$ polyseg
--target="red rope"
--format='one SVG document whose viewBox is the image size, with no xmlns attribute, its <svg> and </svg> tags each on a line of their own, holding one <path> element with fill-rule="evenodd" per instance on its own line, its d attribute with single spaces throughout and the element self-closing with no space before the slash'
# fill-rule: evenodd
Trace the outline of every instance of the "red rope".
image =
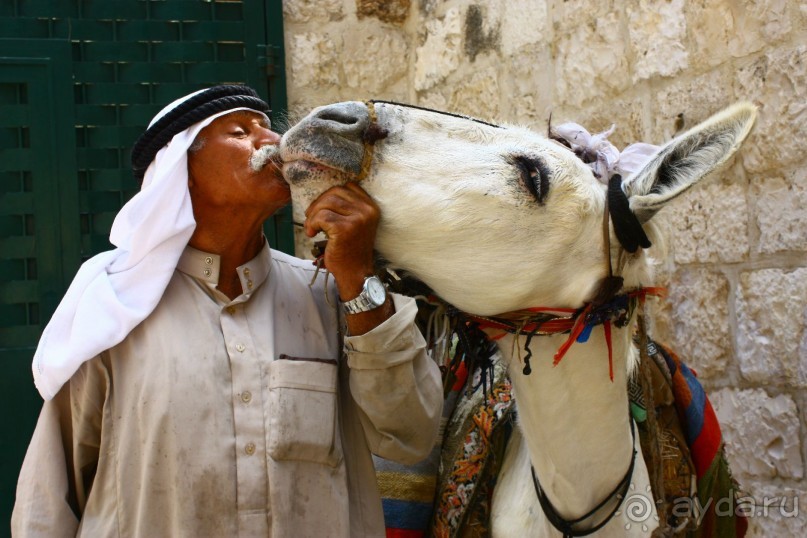
<svg viewBox="0 0 807 538">
<path fill-rule="evenodd" d="M 553 366 L 557 366 L 566 353 L 585 328 L 585 320 L 592 308 L 592 304 L 590 302 L 576 318 L 569 337 L 559 348 L 554 357 Z"/>
<path fill-rule="evenodd" d="M 522 334 L 556 334 L 570 332 L 569 337 L 559 348 L 554 356 L 552 365 L 556 367 L 586 327 L 585 322 L 593 307 L 593 303 L 589 303 L 581 310 L 562 308 L 533 307 L 493 317 L 467 316 L 482 329 L 491 329 L 503 332 L 487 336 L 492 341 L 496 341 L 504 337 L 507 333 Z M 650 295 L 664 298 L 667 290 L 662 287 L 645 287 L 627 292 L 628 298 L 637 298 L 642 307 L 645 303 L 646 296 Z M 609 375 L 612 382 L 614 381 L 611 321 L 606 319 L 603 323 L 604 335 L 608 351 Z M 566 314 L 577 314 L 573 316 L 561 316 L 554 319 L 531 322 L 524 318 L 527 313 L 549 313 L 556 312 Z M 519 317 L 523 323 L 518 325 Z"/>
</svg>

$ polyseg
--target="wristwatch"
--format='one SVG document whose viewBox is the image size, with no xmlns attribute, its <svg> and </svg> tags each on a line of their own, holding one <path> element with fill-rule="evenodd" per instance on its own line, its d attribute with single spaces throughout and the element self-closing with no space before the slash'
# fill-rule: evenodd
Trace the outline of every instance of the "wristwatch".
<svg viewBox="0 0 807 538">
<path fill-rule="evenodd" d="M 365 278 L 362 291 L 357 297 L 348 301 L 342 303 L 346 312 L 350 314 L 354 314 L 369 311 L 382 306 L 386 300 L 386 288 L 379 278 L 375 276 L 370 276 Z"/>
</svg>

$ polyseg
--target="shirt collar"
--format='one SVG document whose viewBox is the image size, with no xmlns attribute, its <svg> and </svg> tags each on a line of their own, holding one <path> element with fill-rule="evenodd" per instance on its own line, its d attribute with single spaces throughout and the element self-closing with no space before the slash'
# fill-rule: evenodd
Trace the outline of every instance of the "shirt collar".
<svg viewBox="0 0 807 538">
<path fill-rule="evenodd" d="M 220 256 L 202 251 L 186 245 L 177 265 L 178 270 L 190 276 L 201 280 L 213 287 L 218 285 L 220 274 Z M 268 242 L 264 242 L 264 246 L 256 257 L 237 268 L 238 273 L 242 288 L 243 295 L 248 296 L 263 284 L 268 277 L 271 269 L 271 251 Z"/>
</svg>

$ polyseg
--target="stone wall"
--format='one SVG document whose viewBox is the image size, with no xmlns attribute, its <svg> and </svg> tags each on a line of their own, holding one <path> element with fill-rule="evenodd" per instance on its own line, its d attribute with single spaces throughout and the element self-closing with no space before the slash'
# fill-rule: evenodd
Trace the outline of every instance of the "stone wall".
<svg viewBox="0 0 807 538">
<path fill-rule="evenodd" d="M 494 121 L 522 124 L 544 131 L 551 112 L 554 123 L 574 120 L 597 132 L 617 123 L 612 141 L 619 147 L 638 140 L 660 144 L 736 100 L 752 100 L 759 108 L 759 120 L 744 148 L 721 177 L 685 196 L 666 211 L 664 219 L 671 257 L 661 269 L 660 280 L 669 287 L 669 299 L 659 310 L 656 332 L 690 362 L 709 391 L 724 430 L 729 458 L 742 485 L 759 503 L 768 498 L 769 510 L 751 519 L 752 536 L 801 536 L 804 518 L 794 517 L 794 502 L 807 511 L 807 487 L 805 483 L 807 378 L 807 153 L 803 150 L 807 136 L 807 4 L 797 0 L 473 0 L 284 0 L 289 105 L 293 117 L 319 104 L 350 99 L 383 98 L 459 112 Z M 772 497 L 785 497 L 786 507 L 780 509 Z"/>
</svg>

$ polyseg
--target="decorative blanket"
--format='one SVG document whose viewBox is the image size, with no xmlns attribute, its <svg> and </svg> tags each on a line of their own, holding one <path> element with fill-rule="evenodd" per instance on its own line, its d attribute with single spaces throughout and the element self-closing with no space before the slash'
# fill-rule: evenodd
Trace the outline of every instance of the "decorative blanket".
<svg viewBox="0 0 807 538">
<path fill-rule="evenodd" d="M 414 467 L 402 466 L 375 458 L 388 538 L 418 538 L 429 536 L 444 538 L 489 536 L 490 500 L 515 416 L 510 383 L 497 352 L 490 360 L 489 378 L 483 380 L 482 366 L 469 376 L 461 364 L 444 406 L 440 439 L 427 460 Z M 665 514 L 666 535 L 727 538 L 744 537 L 748 521 L 740 514 L 717 514 L 715 508 L 718 500 L 731 498 L 738 492 L 724 455 L 721 433 L 714 411 L 693 371 L 666 347 L 650 342 L 643 358 L 652 364 L 653 380 L 649 391 L 658 426 L 656 430 L 648 430 L 646 422 L 648 414 L 641 387 L 632 386 L 630 396 L 634 419 L 639 423 L 643 454 L 651 475 L 657 460 L 662 478 L 666 508 L 660 507 L 659 514 Z M 653 446 L 660 447 L 660 456 L 654 459 Z"/>
<path fill-rule="evenodd" d="M 731 506 L 736 506 L 735 497 L 738 493 L 738 487 L 731 476 L 725 456 L 720 427 L 713 409 L 705 393 L 694 372 L 689 368 L 668 347 L 652 343 L 663 357 L 669 372 L 675 406 L 686 437 L 686 442 L 697 474 L 697 490 L 698 506 L 706 509 L 705 513 L 701 514 L 698 528 L 692 533 L 693 536 L 716 537 L 741 537 L 745 535 L 748 524 L 747 519 L 735 509 L 726 514 L 724 509 L 719 515 L 715 508 L 721 500 L 731 499 Z"/>
<path fill-rule="evenodd" d="M 373 456 L 379 490 L 381 495 L 387 538 L 423 538 L 429 534 L 437 485 L 437 478 L 446 426 L 454 410 L 458 398 L 466 383 L 467 374 L 463 365 L 457 372 L 457 376 L 445 399 L 439 434 L 434 446 L 428 457 L 422 462 L 411 467 Z"/>
<path fill-rule="evenodd" d="M 514 408 L 510 382 L 498 357 L 493 357 L 492 369 L 477 368 L 472 378 L 468 380 L 446 430 L 437 482 L 438 487 L 432 524 L 431 535 L 440 538 L 447 538 L 455 536 L 478 537 L 489 535 L 490 502 L 513 422 Z M 491 379 L 483 380 L 483 375 L 489 375 Z"/>
</svg>

